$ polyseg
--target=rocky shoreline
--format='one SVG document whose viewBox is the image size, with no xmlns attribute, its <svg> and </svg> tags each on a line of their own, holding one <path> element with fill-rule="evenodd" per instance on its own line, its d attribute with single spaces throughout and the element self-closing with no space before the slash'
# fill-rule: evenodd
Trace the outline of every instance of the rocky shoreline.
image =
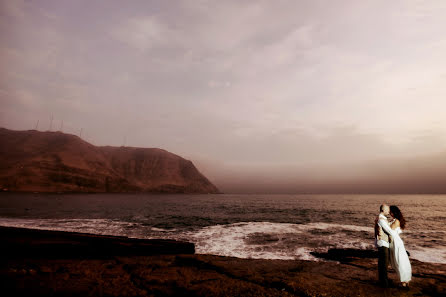
<svg viewBox="0 0 446 297">
<path fill-rule="evenodd" d="M 143 240 L 124 237 L 95 235 L 69 232 L 37 230 L 8 227 L 0 227 L 0 235 L 2 239 L 0 273 L 2 291 L 8 296 L 446 296 L 446 265 L 425 263 L 412 259 L 413 278 L 409 292 L 398 287 L 383 289 L 378 286 L 376 278 L 377 259 L 374 251 L 349 250 L 331 250 L 327 253 L 321 254 L 313 253 L 322 261 L 245 259 L 194 254 L 194 246 L 190 243 L 167 240 Z M 390 270 L 390 278 L 396 282 L 396 274 Z"/>
</svg>

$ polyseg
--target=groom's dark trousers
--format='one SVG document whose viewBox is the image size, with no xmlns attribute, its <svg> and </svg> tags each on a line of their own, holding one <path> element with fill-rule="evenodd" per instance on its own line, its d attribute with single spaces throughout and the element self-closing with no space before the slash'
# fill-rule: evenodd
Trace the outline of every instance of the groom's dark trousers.
<svg viewBox="0 0 446 297">
<path fill-rule="evenodd" d="M 385 287 L 389 287 L 389 283 L 387 275 L 387 270 L 389 262 L 389 248 L 385 247 L 378 247 L 378 264 L 379 280 L 381 285 Z"/>
</svg>

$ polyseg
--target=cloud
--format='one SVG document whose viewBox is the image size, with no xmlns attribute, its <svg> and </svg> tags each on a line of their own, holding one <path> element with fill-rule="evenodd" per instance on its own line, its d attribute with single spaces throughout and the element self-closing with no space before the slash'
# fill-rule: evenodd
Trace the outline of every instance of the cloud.
<svg viewBox="0 0 446 297">
<path fill-rule="evenodd" d="M 125 43 L 139 50 L 143 51 L 160 46 L 171 44 L 173 42 L 172 37 L 172 32 L 163 24 L 151 15 L 150 17 L 134 18 L 127 20 L 121 24 L 120 24 L 111 32 L 112 36 Z"/>
<path fill-rule="evenodd" d="M 7 16 L 20 19 L 25 17 L 25 6 L 26 2 L 23 0 L 18 0 L 14 1 L 1 1 L 0 4 L 0 13 Z"/>
<path fill-rule="evenodd" d="M 216 81 L 212 80 L 208 82 L 208 86 L 211 88 L 216 88 L 229 87 L 231 86 L 231 82 L 229 81 Z"/>
<path fill-rule="evenodd" d="M 204 169 L 217 177 L 220 169 L 237 177 L 237 172 L 257 172 L 274 168 L 275 172 L 288 172 L 290 168 L 325 168 L 333 174 L 333 163 L 359 162 L 374 159 L 427 154 L 442 150 L 446 145 L 444 134 L 446 43 L 442 29 L 446 24 L 443 16 L 444 0 L 421 4 L 414 2 L 341 1 L 335 5 L 322 1 L 199 1 L 146 1 L 123 5 L 120 1 L 94 2 L 2 2 L 2 28 L 0 58 L 3 66 L 0 75 L 2 118 L 2 125 L 19 129 L 28 128 L 39 119 L 44 123 L 52 113 L 74 132 L 83 127 L 92 142 L 98 145 L 121 145 L 125 134 L 128 145 L 164 148 L 195 160 L 208 160 Z"/>
</svg>

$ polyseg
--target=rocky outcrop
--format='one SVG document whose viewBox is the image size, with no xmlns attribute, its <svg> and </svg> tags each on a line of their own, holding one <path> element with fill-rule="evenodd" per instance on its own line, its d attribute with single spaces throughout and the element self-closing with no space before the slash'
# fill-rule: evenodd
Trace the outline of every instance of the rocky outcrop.
<svg viewBox="0 0 446 297">
<path fill-rule="evenodd" d="M 86 235 L 82 242 L 86 245 L 80 245 L 80 234 L 56 232 L 36 230 L 30 231 L 13 228 L 0 228 L 2 243 L 0 250 L 8 248 L 13 241 L 13 250 L 25 251 L 18 256 L 8 251 L 0 253 L 0 283 L 3 296 L 180 296 L 340 296 L 446 296 L 446 265 L 420 262 L 412 259 L 413 278 L 408 291 L 398 287 L 397 277 L 395 271 L 389 270 L 389 276 L 396 285 L 390 288 L 381 288 L 377 281 L 377 260 L 372 251 L 346 250 L 338 250 L 318 255 L 335 261 L 276 260 L 248 259 L 191 254 L 187 244 L 167 242 L 152 242 L 152 251 L 149 245 L 144 253 L 144 245 L 150 243 L 145 240 L 127 240 L 120 238 Z M 153 251 L 153 246 L 176 247 L 179 254 L 172 254 L 174 248 L 166 252 Z M 69 246 L 72 242 L 87 253 L 78 258 L 79 250 L 60 247 Z M 102 250 L 103 254 L 96 253 Z"/>
<path fill-rule="evenodd" d="M 1 252 L 9 257 L 17 257 L 21 258 L 24 254 L 29 257 L 64 258 L 88 258 L 125 255 L 148 255 L 171 254 L 194 254 L 195 248 L 193 243 L 172 240 L 154 239 L 138 239 L 121 236 L 112 236 L 73 232 L 42 230 L 0 226 L 0 235 L 2 239 Z"/>
<path fill-rule="evenodd" d="M 14 191 L 65 192 L 145 192 L 190 193 L 219 193 L 218 189 L 203 175 L 199 172 L 192 162 L 179 156 L 158 148 L 115 147 L 107 146 L 95 146 L 74 135 L 57 132 L 40 132 L 35 130 L 21 131 L 16 131 L 0 128 L 0 185 L 3 190 Z"/>
</svg>

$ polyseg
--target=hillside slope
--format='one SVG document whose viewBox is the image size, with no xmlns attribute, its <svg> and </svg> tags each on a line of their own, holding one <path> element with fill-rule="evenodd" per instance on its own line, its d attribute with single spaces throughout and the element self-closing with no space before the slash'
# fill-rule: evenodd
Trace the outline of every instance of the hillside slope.
<svg viewBox="0 0 446 297">
<path fill-rule="evenodd" d="M 181 193 L 219 193 L 218 189 L 204 176 L 197 169 L 192 162 L 174 154 L 158 148 L 115 147 L 107 146 L 95 146 L 74 135 L 57 132 L 40 132 L 35 130 L 21 131 L 16 131 L 0 128 L 0 188 L 13 191 L 72 192 L 158 192 Z"/>
</svg>

